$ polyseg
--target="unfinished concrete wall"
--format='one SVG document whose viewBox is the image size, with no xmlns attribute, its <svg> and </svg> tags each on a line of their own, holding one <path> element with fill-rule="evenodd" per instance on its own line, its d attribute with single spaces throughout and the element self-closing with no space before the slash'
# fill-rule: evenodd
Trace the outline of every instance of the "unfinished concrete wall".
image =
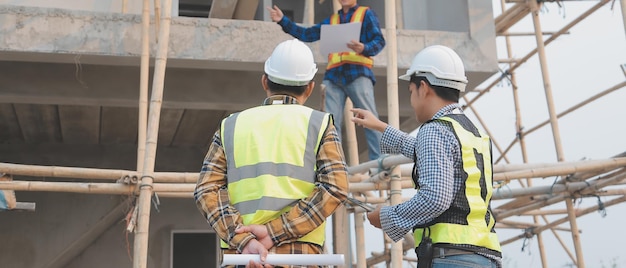
<svg viewBox="0 0 626 268">
<path fill-rule="evenodd" d="M 3 243 L 0 243 L 0 258 L 3 267 L 22 268 L 44 268 L 83 235 L 88 232 L 100 219 L 114 208 L 123 200 L 123 196 L 53 193 L 19 192 L 19 200 L 37 203 L 36 212 L 13 213 L 9 212 L 0 213 L 0 229 L 4 230 L 1 235 Z M 148 267 L 159 268 L 170 268 L 170 255 L 171 230 L 200 230 L 205 231 L 211 230 L 198 211 L 192 198 L 183 199 L 161 198 L 157 211 L 154 207 L 151 216 Z M 132 267 L 131 259 L 133 247 L 133 234 L 126 235 L 124 218 L 120 216 L 118 220 L 74 258 L 67 263 L 66 268 L 91 268 Z"/>
</svg>

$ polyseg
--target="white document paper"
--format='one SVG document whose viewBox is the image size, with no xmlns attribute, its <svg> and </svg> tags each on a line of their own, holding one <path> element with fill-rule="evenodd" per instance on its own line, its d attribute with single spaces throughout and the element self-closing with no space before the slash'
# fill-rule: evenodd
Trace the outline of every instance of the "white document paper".
<svg viewBox="0 0 626 268">
<path fill-rule="evenodd" d="M 330 25 L 331 24 L 325 24 L 321 26 L 320 41 L 320 53 L 325 56 L 331 53 L 341 52 L 352 51 L 347 45 L 351 40 L 359 41 L 360 37 L 361 26 L 361 22 L 355 22 L 351 23 L 347 23 Z"/>
</svg>

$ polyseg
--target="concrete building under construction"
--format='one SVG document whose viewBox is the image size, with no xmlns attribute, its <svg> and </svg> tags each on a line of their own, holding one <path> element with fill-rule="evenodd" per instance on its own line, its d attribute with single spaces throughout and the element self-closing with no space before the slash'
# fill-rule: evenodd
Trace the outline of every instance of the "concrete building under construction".
<svg viewBox="0 0 626 268">
<path fill-rule="evenodd" d="M 260 104 L 265 96 L 260 84 L 264 62 L 278 43 L 292 38 L 270 20 L 265 7 L 276 4 L 294 21 L 307 25 L 319 22 L 338 10 L 334 1 L 252 0 L 0 0 L 0 191 L 6 202 L 0 217 L 0 266 L 17 268 L 142 267 L 169 268 L 219 266 L 218 239 L 197 210 L 191 194 L 211 138 L 221 119 L 229 114 Z M 507 1 L 508 10 L 495 17 L 492 1 L 478 0 L 427 1 L 423 0 L 386 1 L 362 0 L 358 4 L 369 6 L 378 15 L 387 40 L 393 40 L 374 60 L 376 106 L 383 121 L 395 122 L 400 129 L 411 133 L 417 126 L 404 84 L 397 85 L 397 74 L 405 72 L 415 54 L 428 45 L 441 44 L 453 48 L 463 59 L 469 80 L 466 107 L 488 91 L 476 87 L 500 72 L 495 38 L 506 35 L 509 28 L 524 17 L 536 14 L 539 3 L 531 1 Z M 525 236 L 537 235 L 564 222 L 572 227 L 572 243 L 576 249 L 572 262 L 585 267 L 577 241 L 576 218 L 571 209 L 565 212 L 567 220 L 533 229 L 509 219 L 557 202 L 567 203 L 573 194 L 590 193 L 622 183 L 626 174 L 626 157 L 617 156 L 606 160 L 567 162 L 550 165 L 496 165 L 494 180 L 504 182 L 550 176 L 569 177 L 568 182 L 556 187 L 561 196 L 541 199 L 547 192 L 528 183 L 506 195 L 494 195 L 494 199 L 511 199 L 508 203 L 495 209 L 501 227 L 526 229 Z M 347 208 L 332 217 L 333 244 L 328 246 L 329 251 L 346 255 L 346 266 L 365 267 L 386 262 L 393 267 L 401 267 L 403 260 L 412 260 L 392 249 L 412 252 L 412 247 L 388 243 L 384 254 L 367 254 L 358 242 L 364 240 L 358 208 Z M 388 199 L 390 186 L 389 174 L 380 175 L 379 165 L 394 166 L 406 163 L 406 159 L 391 157 L 380 163 L 358 161 L 367 157 L 365 141 L 361 128 L 344 128 L 344 146 L 351 168 L 351 192 L 364 201 L 365 192 L 376 192 L 379 198 L 369 198 L 367 202 L 380 203 Z M 325 66 L 326 56 L 319 53 L 319 42 L 309 43 L 319 66 Z M 626 202 L 624 189 L 611 190 L 617 197 L 606 205 Z M 322 97 L 315 92 L 306 105 L 320 109 Z M 509 62 L 511 72 L 527 58 Z M 411 188 L 405 170 L 402 174 L 404 188 Z M 321 85 L 324 68 L 320 69 L 314 80 Z M 558 126 L 555 114 L 547 124 Z M 614 86 L 613 91 L 625 87 L 625 82 Z M 543 40 L 534 53 L 542 53 Z M 598 1 L 598 8 L 610 1 Z"/>
</svg>

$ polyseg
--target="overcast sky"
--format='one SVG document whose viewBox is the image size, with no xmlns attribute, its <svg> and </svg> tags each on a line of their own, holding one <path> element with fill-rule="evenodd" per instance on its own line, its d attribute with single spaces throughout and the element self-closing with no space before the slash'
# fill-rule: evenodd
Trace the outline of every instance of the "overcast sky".
<svg viewBox="0 0 626 268">
<path fill-rule="evenodd" d="M 626 38 L 619 0 L 611 9 L 612 0 L 571 29 L 570 34 L 559 37 L 546 47 L 547 63 L 557 114 L 625 80 L 625 76 L 619 64 L 626 64 Z M 565 161 L 574 161 L 584 159 L 605 159 L 626 151 L 626 111 L 623 106 L 626 99 L 626 88 L 621 88 L 561 118 L 559 124 Z M 578 218 L 578 223 L 586 267 L 626 267 L 626 257 L 621 242 L 626 240 L 625 222 L 626 203 L 607 208 L 605 218 L 599 213 L 592 213 Z M 528 129 L 549 118 L 539 61 L 536 56 L 516 70 L 521 104 L 523 125 Z M 504 84 L 489 93 L 487 97 L 475 105 L 500 145 L 506 147 L 513 137 L 515 120 L 510 85 Z M 547 3 L 540 17 L 543 32 L 557 31 L 600 1 L 560 1 L 561 7 L 555 3 Z M 530 163 L 544 163 L 555 162 L 557 158 L 551 128 L 547 126 L 526 137 Z M 537 239 L 526 240 L 527 245 L 523 253 L 524 241 L 519 241 L 503 247 L 506 267 L 541 267 Z M 549 267 L 569 267 L 572 261 L 551 232 L 543 232 Z M 512 58 L 521 58 L 536 46 L 535 36 L 525 37 L 512 37 L 514 54 Z M 528 17 L 514 26 L 510 32 L 533 32 L 532 18 Z M 567 246 L 569 251 L 575 254 L 570 233 L 561 231 L 557 233 Z M 599 204 L 597 198 L 588 198 L 575 205 L 581 209 Z M 501 241 L 521 233 L 516 230 L 498 230 Z M 512 163 L 522 163 L 521 154 L 518 149 L 508 155 Z M 504 38 L 498 38 L 499 57 L 505 59 Z M 555 178 L 547 178 L 543 182 L 535 179 L 534 183 L 552 184 Z M 494 10 L 500 11 L 499 1 L 494 1 Z M 565 208 L 562 203 L 549 208 Z M 616 197 L 602 197 L 603 202 Z M 562 214 L 550 219 L 562 218 Z M 520 187 L 516 183 L 510 187 Z"/>
</svg>

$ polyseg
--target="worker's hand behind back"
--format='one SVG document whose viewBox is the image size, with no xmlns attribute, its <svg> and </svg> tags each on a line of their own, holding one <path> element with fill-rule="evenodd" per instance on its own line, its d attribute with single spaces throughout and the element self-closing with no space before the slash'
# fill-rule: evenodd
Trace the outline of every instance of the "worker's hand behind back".
<svg viewBox="0 0 626 268">
<path fill-rule="evenodd" d="M 271 18 L 273 22 L 278 22 L 282 19 L 284 15 L 281 9 L 279 9 L 277 5 L 274 5 L 273 8 L 267 7 L 266 7 L 269 12 Z"/>
<path fill-rule="evenodd" d="M 273 245 L 274 244 L 265 225 L 248 225 L 246 226 L 241 226 L 235 230 L 235 233 L 239 234 L 244 233 L 252 233 L 256 238 L 266 249 L 270 249 Z"/>
<path fill-rule="evenodd" d="M 250 260 L 248 264 L 247 263 L 246 268 L 269 268 L 273 266 L 264 263 L 266 260 L 268 254 L 268 250 L 258 241 L 256 239 L 252 239 L 245 245 L 243 249 L 242 254 L 259 254 L 260 256 L 261 263 L 258 263 L 252 260 Z"/>
</svg>

